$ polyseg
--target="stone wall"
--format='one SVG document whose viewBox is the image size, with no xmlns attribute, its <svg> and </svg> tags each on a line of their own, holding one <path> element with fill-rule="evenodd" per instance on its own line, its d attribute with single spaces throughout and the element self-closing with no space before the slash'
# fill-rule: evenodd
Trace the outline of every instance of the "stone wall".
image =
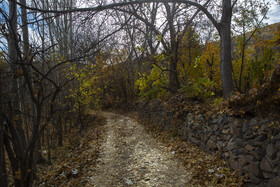
<svg viewBox="0 0 280 187">
<path fill-rule="evenodd" d="M 251 186 L 280 186 L 280 138 L 279 121 L 266 119 L 262 119 L 254 117 L 233 117 L 226 114 L 213 114 L 209 116 L 205 114 L 198 114 L 184 109 L 184 105 L 179 103 L 175 109 L 170 102 L 168 104 L 158 100 L 154 102 L 139 102 L 135 107 L 138 113 L 140 119 L 148 120 L 152 123 L 159 126 L 163 129 L 175 132 L 184 139 L 195 144 L 207 152 L 218 152 L 224 159 L 228 160 L 231 168 L 239 171 L 240 174 L 248 176 L 250 182 L 246 185 Z"/>
</svg>

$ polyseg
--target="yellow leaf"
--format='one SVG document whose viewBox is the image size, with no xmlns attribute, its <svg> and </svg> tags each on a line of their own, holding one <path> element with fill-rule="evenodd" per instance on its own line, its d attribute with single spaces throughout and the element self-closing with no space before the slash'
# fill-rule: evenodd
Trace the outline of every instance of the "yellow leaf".
<svg viewBox="0 0 280 187">
<path fill-rule="evenodd" d="M 13 121 L 19 121 L 20 120 L 20 116 L 18 115 L 16 115 L 13 119 Z"/>
<path fill-rule="evenodd" d="M 21 171 L 19 170 L 15 172 L 15 178 L 19 180 L 21 179 Z"/>
</svg>

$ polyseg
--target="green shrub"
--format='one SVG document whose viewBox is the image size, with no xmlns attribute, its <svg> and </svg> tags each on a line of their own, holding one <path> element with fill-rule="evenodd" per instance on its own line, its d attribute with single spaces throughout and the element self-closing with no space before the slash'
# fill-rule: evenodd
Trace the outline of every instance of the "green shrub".
<svg viewBox="0 0 280 187">
<path fill-rule="evenodd" d="M 203 100 L 207 98 L 211 97 L 215 95 L 214 91 L 216 90 L 217 84 L 209 79 L 210 78 L 200 78 L 196 81 L 198 82 L 193 82 L 186 85 L 181 86 L 180 91 L 184 93 L 190 98 L 194 99 Z"/>
</svg>

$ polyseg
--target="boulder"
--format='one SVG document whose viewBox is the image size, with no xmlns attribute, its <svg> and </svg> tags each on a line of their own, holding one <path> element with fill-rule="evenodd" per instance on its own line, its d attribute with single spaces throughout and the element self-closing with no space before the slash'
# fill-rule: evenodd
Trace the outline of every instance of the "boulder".
<svg viewBox="0 0 280 187">
<path fill-rule="evenodd" d="M 253 139 L 254 145 L 255 146 L 259 147 L 263 149 L 266 149 L 266 147 L 268 140 L 266 139 L 262 141 L 254 141 Z"/>
<path fill-rule="evenodd" d="M 276 140 L 275 146 L 278 151 L 280 151 L 280 140 L 278 140 L 277 142 Z"/>
<path fill-rule="evenodd" d="M 249 125 L 252 127 L 258 125 L 259 125 L 259 120 L 258 120 L 255 118 L 254 118 L 250 120 Z"/>
<path fill-rule="evenodd" d="M 249 152 L 251 156 L 252 154 L 257 160 L 261 160 L 265 155 L 265 151 L 266 152 L 264 149 L 257 147 L 256 146 L 254 150 Z"/>
<path fill-rule="evenodd" d="M 260 176 L 260 171 L 258 162 L 251 162 L 251 163 L 244 167 L 243 168 L 244 172 L 248 173 L 249 174 L 253 174 L 255 176 Z"/>
<path fill-rule="evenodd" d="M 193 130 L 201 130 L 202 129 L 202 125 L 198 123 L 194 123 L 192 126 Z"/>
<path fill-rule="evenodd" d="M 231 135 L 227 135 L 225 138 L 226 141 L 228 141 L 233 137 Z"/>
<path fill-rule="evenodd" d="M 246 140 L 250 140 L 254 139 L 257 135 L 253 133 L 252 129 L 249 129 L 244 133 L 243 138 Z"/>
<path fill-rule="evenodd" d="M 250 155 L 245 155 L 244 158 L 246 161 L 246 163 L 250 163 L 254 162 L 254 157 Z"/>
<path fill-rule="evenodd" d="M 231 125 L 230 128 L 230 133 L 238 137 L 241 137 L 242 133 L 240 128 L 233 125 Z"/>
<path fill-rule="evenodd" d="M 250 127 L 249 123 L 247 123 L 245 122 L 242 127 L 242 132 L 245 133 L 248 129 Z"/>
<path fill-rule="evenodd" d="M 268 144 L 266 147 L 266 154 L 269 158 L 274 159 L 275 159 L 277 152 L 276 146 L 273 144 Z"/>
<path fill-rule="evenodd" d="M 228 143 L 226 147 L 226 150 L 232 150 L 238 147 L 237 143 L 232 140 L 234 139 L 231 139 Z"/>
<path fill-rule="evenodd" d="M 218 121 L 217 121 L 220 126 L 223 126 L 229 122 L 229 116 L 227 115 L 222 115 L 224 116 L 219 116 L 219 117 Z"/>
<path fill-rule="evenodd" d="M 255 137 L 253 141 L 256 142 L 262 142 L 266 140 L 267 139 L 266 136 L 262 135 L 257 135 L 259 136 Z"/>
<path fill-rule="evenodd" d="M 207 134 L 201 134 L 200 137 L 201 141 L 205 142 L 206 141 L 209 139 L 209 135 Z"/>
<path fill-rule="evenodd" d="M 243 167 L 244 165 L 245 167 L 246 161 L 245 159 L 242 155 L 240 158 L 239 156 L 238 162 L 239 168 L 242 169 Z"/>
<path fill-rule="evenodd" d="M 277 176 L 272 179 L 270 179 L 267 185 L 267 187 L 279 187 L 280 185 L 280 176 Z"/>
<path fill-rule="evenodd" d="M 196 117 L 196 119 L 198 122 L 202 122 L 205 121 L 205 116 L 204 116 L 200 114 Z"/>
<path fill-rule="evenodd" d="M 216 136 L 211 136 L 207 143 L 207 145 L 210 149 L 214 149 L 217 148 L 216 143 L 217 139 Z"/>
<path fill-rule="evenodd" d="M 189 140 L 196 145 L 198 145 L 201 141 L 198 139 L 192 136 L 191 137 L 190 135 Z"/>
<path fill-rule="evenodd" d="M 228 158 L 229 156 L 230 158 L 230 153 L 229 152 L 225 152 L 224 155 L 224 156 Z"/>
<path fill-rule="evenodd" d="M 249 173 L 249 178 L 251 183 L 255 185 L 253 186 L 260 184 L 261 183 L 261 179 L 253 174 L 251 173 Z"/>
<path fill-rule="evenodd" d="M 273 177 L 273 172 L 274 168 L 272 164 L 272 163 L 269 162 L 267 158 L 263 158 L 260 164 L 260 167 L 263 172 L 263 174 L 265 178 L 269 178 Z"/>
<path fill-rule="evenodd" d="M 238 161 L 231 153 L 229 160 L 229 164 L 231 168 L 235 170 L 239 169 Z"/>
<path fill-rule="evenodd" d="M 217 146 L 218 150 L 223 151 L 224 147 L 226 146 L 226 142 L 222 141 L 218 141 L 217 144 Z"/>
<path fill-rule="evenodd" d="M 236 119 L 233 121 L 233 125 L 240 128 L 241 127 L 243 126 L 243 121 L 240 119 Z"/>
<path fill-rule="evenodd" d="M 194 116 L 190 111 L 187 116 L 187 121 L 192 123 L 194 118 Z"/>
<path fill-rule="evenodd" d="M 219 128 L 218 124 L 214 124 L 213 127 L 213 131 L 216 132 Z"/>
<path fill-rule="evenodd" d="M 249 151 L 253 151 L 254 149 L 254 147 L 252 145 L 248 144 L 245 146 L 245 149 Z"/>
</svg>

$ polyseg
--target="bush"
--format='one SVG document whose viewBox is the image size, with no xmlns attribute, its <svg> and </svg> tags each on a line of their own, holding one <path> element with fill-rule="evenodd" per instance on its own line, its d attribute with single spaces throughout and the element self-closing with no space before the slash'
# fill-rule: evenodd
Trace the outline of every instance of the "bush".
<svg viewBox="0 0 280 187">
<path fill-rule="evenodd" d="M 215 95 L 214 91 L 215 92 L 218 85 L 214 82 L 212 81 L 208 78 L 199 78 L 197 82 L 195 82 L 185 85 L 181 86 L 180 91 L 186 94 L 187 96 L 188 97 L 194 99 L 203 100 L 210 97 L 214 96 Z"/>
</svg>

